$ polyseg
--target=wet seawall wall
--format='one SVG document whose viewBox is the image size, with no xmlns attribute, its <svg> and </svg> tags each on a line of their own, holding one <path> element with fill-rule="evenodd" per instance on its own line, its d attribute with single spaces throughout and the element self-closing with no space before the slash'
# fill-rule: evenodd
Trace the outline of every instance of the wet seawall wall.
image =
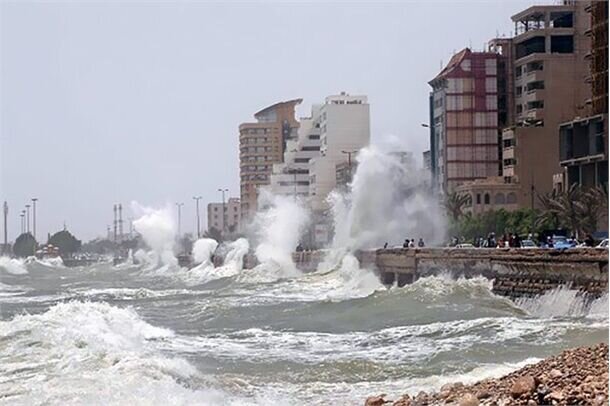
<svg viewBox="0 0 610 406">
<path fill-rule="evenodd" d="M 541 294 L 548 290 L 563 286 L 579 290 L 596 297 L 608 291 L 608 251 L 604 249 L 585 248 L 562 250 L 532 249 L 475 249 L 418 248 L 414 249 L 382 249 L 374 251 L 361 251 L 356 254 L 363 268 L 371 269 L 376 272 L 384 283 L 403 286 L 422 277 L 446 272 L 456 277 L 472 277 L 481 275 L 494 280 L 493 289 L 496 294 L 513 297 L 531 296 Z M 294 253 L 294 259 L 298 268 L 306 272 L 315 270 L 325 254 L 319 251 Z"/>
</svg>

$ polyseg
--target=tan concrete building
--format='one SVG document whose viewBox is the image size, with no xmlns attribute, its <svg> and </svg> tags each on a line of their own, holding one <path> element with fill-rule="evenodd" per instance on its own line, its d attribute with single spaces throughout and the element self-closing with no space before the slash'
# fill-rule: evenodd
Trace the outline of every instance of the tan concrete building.
<svg viewBox="0 0 610 406">
<path fill-rule="evenodd" d="M 552 191 L 554 175 L 562 172 L 559 156 L 559 139 L 557 132 L 560 124 L 577 116 L 586 116 L 587 107 L 584 101 L 590 97 L 590 87 L 583 82 L 588 73 L 585 57 L 589 49 L 589 37 L 585 34 L 589 26 L 589 18 L 585 10 L 587 4 L 583 2 L 566 2 L 562 5 L 533 6 L 513 16 L 515 27 L 515 36 L 512 40 L 513 52 L 511 67 L 514 84 L 514 126 L 506 128 L 502 133 L 502 175 L 506 183 L 518 185 L 517 201 L 520 207 L 536 207 L 536 195 Z"/>
<path fill-rule="evenodd" d="M 274 163 L 282 163 L 287 141 L 296 137 L 299 124 L 295 117 L 295 106 L 301 103 L 302 99 L 295 99 L 274 104 L 259 111 L 254 116 L 257 121 L 252 123 L 244 123 L 239 126 L 240 154 L 240 180 L 241 212 L 242 224 L 253 216 L 257 209 L 257 201 L 260 187 L 270 184 L 270 177 Z"/>
<path fill-rule="evenodd" d="M 475 214 L 479 214 L 487 211 L 503 209 L 509 211 L 518 209 L 517 196 L 518 186 L 514 184 L 509 184 L 504 182 L 503 177 L 491 177 L 466 183 L 456 187 L 454 192 L 470 196 L 470 201 L 464 209 L 465 212 L 469 212 Z"/>
<path fill-rule="evenodd" d="M 591 86 L 591 98 L 583 101 L 591 108 L 590 115 L 585 117 L 578 116 L 571 120 L 560 125 L 559 130 L 560 152 L 560 164 L 566 171 L 555 176 L 554 183 L 556 189 L 561 190 L 573 184 L 577 184 L 586 187 L 592 187 L 598 185 L 608 185 L 608 1 L 596 1 L 591 3 L 585 8 L 590 14 L 590 29 L 586 32 L 592 41 L 590 51 L 584 56 L 589 65 L 589 75 L 583 80 Z"/>
<path fill-rule="evenodd" d="M 241 206 L 239 198 L 229 198 L 227 202 L 223 203 L 209 203 L 207 207 L 207 218 L 208 232 L 213 228 L 220 232 L 223 235 L 240 231 L 240 218 Z"/>
</svg>

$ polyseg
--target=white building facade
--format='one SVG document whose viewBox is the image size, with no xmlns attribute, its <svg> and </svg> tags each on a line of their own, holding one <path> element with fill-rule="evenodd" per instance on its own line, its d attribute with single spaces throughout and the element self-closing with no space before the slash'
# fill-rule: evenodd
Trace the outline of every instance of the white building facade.
<svg viewBox="0 0 610 406">
<path fill-rule="evenodd" d="M 320 156 L 320 105 L 314 105 L 310 117 L 301 118 L 299 127 L 296 138 L 288 140 L 286 144 L 286 150 L 284 154 L 284 163 L 273 164 L 273 171 L 270 178 L 271 190 L 274 195 L 294 196 L 295 198 L 306 198 L 309 196 L 310 182 L 309 163 L 311 159 Z"/>
<path fill-rule="evenodd" d="M 311 208 L 315 211 L 323 211 L 327 209 L 326 199 L 328 195 L 336 186 L 336 165 L 348 161 L 350 152 L 352 160 L 360 149 L 369 145 L 370 141 L 370 111 L 367 96 L 353 96 L 342 92 L 341 94 L 327 97 L 324 104 L 320 106 L 319 113 L 320 155 L 309 161 L 309 201 Z"/>
</svg>

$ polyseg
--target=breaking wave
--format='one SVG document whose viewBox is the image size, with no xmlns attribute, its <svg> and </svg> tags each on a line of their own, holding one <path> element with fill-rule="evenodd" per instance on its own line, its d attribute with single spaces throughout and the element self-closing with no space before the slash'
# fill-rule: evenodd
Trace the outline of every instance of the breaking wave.
<svg viewBox="0 0 610 406">
<path fill-rule="evenodd" d="M 25 268 L 25 264 L 23 260 L 1 256 L 0 259 L 0 270 L 10 274 L 16 275 L 25 274 L 27 273 L 27 269 Z"/>
<path fill-rule="evenodd" d="M 0 322 L 0 338 L 4 344 L 0 349 L 0 374 L 4 378 L 0 382 L 1 402 L 13 405 L 47 404 L 90 405 L 116 405 L 120 404 L 145 405 L 190 404 L 198 405 L 239 404 L 238 400 L 229 399 L 222 391 L 205 387 L 205 381 L 193 366 L 183 359 L 166 357 L 155 347 L 155 341 L 173 338 L 174 333 L 167 329 L 155 327 L 140 319 L 133 310 L 116 308 L 104 303 L 71 302 L 54 306 L 45 313 L 38 315 L 20 315 L 9 321 Z"/>
</svg>

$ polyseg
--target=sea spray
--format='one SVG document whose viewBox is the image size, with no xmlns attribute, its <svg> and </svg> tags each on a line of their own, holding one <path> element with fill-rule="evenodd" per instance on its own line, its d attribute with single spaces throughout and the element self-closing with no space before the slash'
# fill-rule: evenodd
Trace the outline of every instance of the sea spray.
<svg viewBox="0 0 610 406">
<path fill-rule="evenodd" d="M 259 207 L 264 207 L 256 214 L 253 224 L 257 244 L 255 254 L 260 264 L 259 269 L 264 268 L 270 273 L 280 277 L 286 277 L 295 276 L 299 274 L 293 260 L 292 255 L 296 248 L 309 219 L 308 213 L 299 201 L 295 201 L 293 197 L 273 195 L 264 191 L 259 198 Z"/>
<path fill-rule="evenodd" d="M 169 207 L 157 209 L 142 206 L 136 202 L 132 202 L 132 209 L 135 215 L 140 217 L 132 223 L 137 232 L 141 234 L 144 241 L 152 250 L 154 254 L 151 259 L 156 261 L 158 265 L 177 266 L 177 260 L 173 252 L 173 248 L 176 235 L 174 222 Z M 144 259 L 141 252 L 138 259 L 143 260 L 148 263 L 148 259 Z"/>
<path fill-rule="evenodd" d="M 333 211 L 335 233 L 332 246 L 336 248 L 343 247 L 349 250 L 377 248 L 388 242 L 394 244 L 399 243 L 407 237 L 417 239 L 422 238 L 429 244 L 437 244 L 442 242 L 445 236 L 445 219 L 438 202 L 429 192 L 425 175 L 403 160 L 400 155 L 384 152 L 374 146 L 361 149 L 356 158 L 358 165 L 357 170 L 346 194 L 335 191 L 328 197 Z"/>
</svg>

